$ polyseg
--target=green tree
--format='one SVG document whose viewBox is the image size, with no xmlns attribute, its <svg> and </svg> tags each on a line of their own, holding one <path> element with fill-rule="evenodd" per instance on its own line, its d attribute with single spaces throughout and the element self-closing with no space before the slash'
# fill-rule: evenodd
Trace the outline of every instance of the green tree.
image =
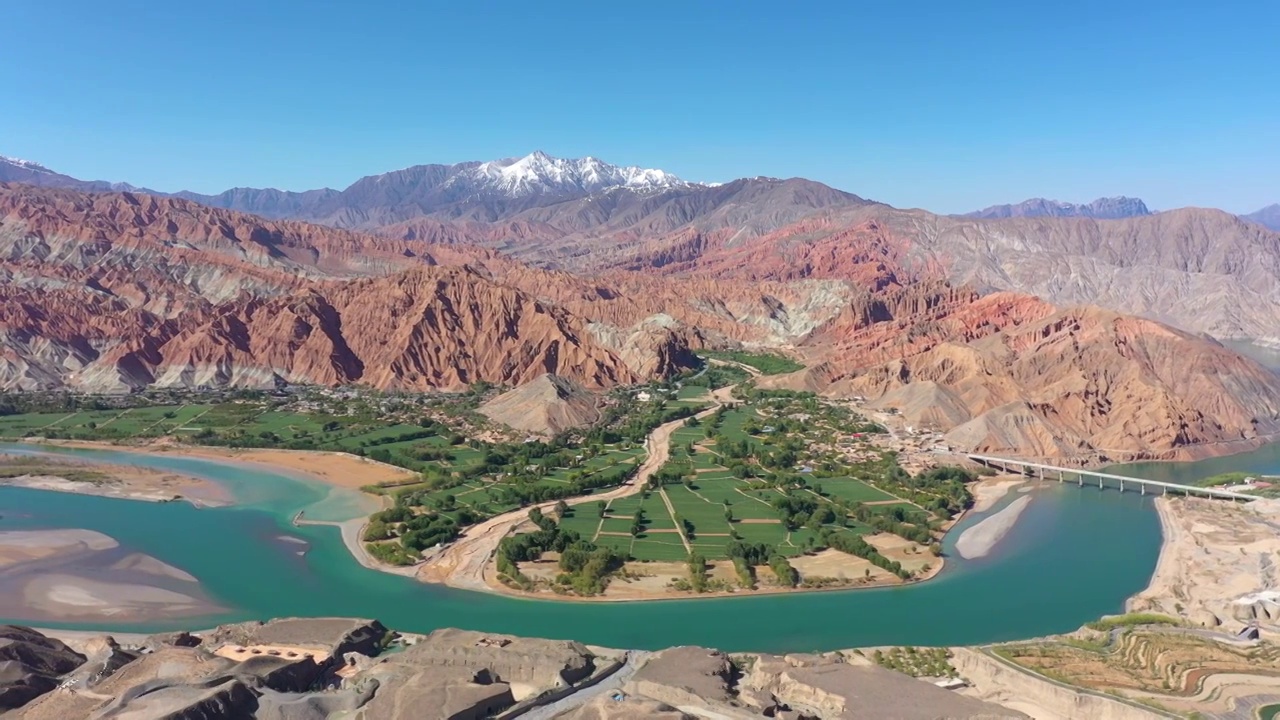
<svg viewBox="0 0 1280 720">
<path fill-rule="evenodd" d="M 706 591 L 708 582 L 706 559 L 701 555 L 695 552 L 689 555 L 687 562 L 689 573 L 689 580 L 691 588 L 698 593 L 702 593 Z"/>
</svg>

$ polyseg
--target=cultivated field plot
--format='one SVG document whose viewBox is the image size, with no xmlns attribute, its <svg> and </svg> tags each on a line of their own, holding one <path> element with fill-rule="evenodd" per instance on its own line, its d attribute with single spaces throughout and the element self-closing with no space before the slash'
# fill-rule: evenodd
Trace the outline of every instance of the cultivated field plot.
<svg viewBox="0 0 1280 720">
<path fill-rule="evenodd" d="M 629 536 L 624 537 L 618 536 L 602 536 L 592 542 L 600 547 L 606 547 L 614 550 L 622 554 L 632 554 L 633 539 Z"/>
<path fill-rule="evenodd" d="M 895 496 L 873 487 L 859 480 L 844 477 L 842 478 L 824 478 L 814 481 L 814 485 L 820 485 L 824 494 L 837 498 L 854 502 L 874 502 L 899 500 Z"/>
<path fill-rule="evenodd" d="M 744 492 L 744 484 L 740 480 L 728 478 L 724 479 L 704 479 L 702 475 L 691 483 L 691 490 L 697 495 L 711 503 L 730 510 L 735 520 L 754 519 L 777 520 L 777 511 L 766 501 L 748 492 Z"/>
<path fill-rule="evenodd" d="M 15 438 L 46 435 L 55 435 L 60 438 L 87 440 L 112 440 L 157 437 L 187 430 L 190 424 L 212 410 L 213 406 L 193 404 L 112 410 L 90 410 L 67 413 L 33 413 L 0 418 L 0 437 Z"/>
<path fill-rule="evenodd" d="M 567 531 L 575 532 L 583 538 L 590 540 L 596 536 L 597 530 L 601 523 L 601 519 L 594 504 L 589 503 L 571 508 L 569 514 L 558 522 L 560 527 Z"/>
<path fill-rule="evenodd" d="M 671 442 L 675 446 L 684 446 L 690 443 L 697 443 L 706 440 L 706 430 L 702 425 L 681 427 L 673 433 Z"/>
<path fill-rule="evenodd" d="M 1237 648 L 1192 635 L 1169 631 L 1136 629 L 1122 633 L 1112 646 L 1104 633 L 1086 633 L 1090 637 L 1072 638 L 1067 642 L 1041 642 L 999 646 L 994 650 L 998 655 L 1056 679 L 1100 691 L 1133 690 L 1174 697 L 1196 695 L 1212 675 L 1244 674 L 1280 676 L 1280 648 L 1267 644 L 1251 648 Z"/>
<path fill-rule="evenodd" d="M 676 533 L 655 534 L 655 535 L 642 539 L 637 539 L 630 545 L 630 556 L 639 561 L 676 562 L 687 560 L 688 552 Z"/>
<path fill-rule="evenodd" d="M 686 401 L 701 400 L 709 397 L 710 391 L 706 386 L 692 385 L 685 384 L 680 387 L 676 396 L 677 400 Z"/>
<path fill-rule="evenodd" d="M 744 429 L 748 421 L 759 421 L 760 417 L 753 407 L 739 407 L 725 412 L 719 431 L 724 438 L 732 443 L 744 440 L 749 440 L 753 439 Z"/>
<path fill-rule="evenodd" d="M 770 546 L 783 545 L 790 532 L 779 522 L 775 521 L 770 523 L 735 523 L 735 529 L 744 542 L 757 543 L 763 543 Z"/>
<path fill-rule="evenodd" d="M 670 501 L 676 515 L 693 524 L 697 535 L 702 536 L 713 534 L 729 535 L 731 529 L 729 521 L 725 517 L 725 506 L 709 502 L 682 485 L 671 485 L 663 489 Z"/>
<path fill-rule="evenodd" d="M 19 438 L 36 434 L 41 430 L 75 416 L 77 413 L 31 413 L 27 414 L 0 417 L 0 436 L 10 438 Z"/>
</svg>

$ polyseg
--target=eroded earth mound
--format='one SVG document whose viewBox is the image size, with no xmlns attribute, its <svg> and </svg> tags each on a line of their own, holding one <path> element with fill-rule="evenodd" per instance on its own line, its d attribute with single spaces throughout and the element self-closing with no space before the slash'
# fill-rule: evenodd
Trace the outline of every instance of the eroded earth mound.
<svg viewBox="0 0 1280 720">
<path fill-rule="evenodd" d="M 0 649 L 39 681 L 3 695 L 13 717 L 25 720 L 137 718 L 180 720 L 398 720 L 483 718 L 503 714 L 570 720 L 598 718 L 691 718 L 700 717 L 824 719 L 874 717 L 928 720 L 935 718 L 1024 718 L 1023 714 L 879 668 L 857 654 L 730 657 L 714 650 L 686 646 L 653 653 L 589 648 L 579 643 L 445 629 L 423 636 L 400 637 L 373 620 L 291 619 L 227 626 L 196 635 L 174 634 L 141 639 L 129 650 L 104 637 L 84 640 L 90 661 L 58 642 L 26 628 L 6 628 Z"/>
</svg>

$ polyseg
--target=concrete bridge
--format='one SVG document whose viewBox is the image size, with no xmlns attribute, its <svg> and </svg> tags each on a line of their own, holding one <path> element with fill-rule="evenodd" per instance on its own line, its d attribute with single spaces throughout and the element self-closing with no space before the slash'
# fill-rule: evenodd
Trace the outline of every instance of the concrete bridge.
<svg viewBox="0 0 1280 720">
<path fill-rule="evenodd" d="M 1186 485 L 1086 470 L 1065 468 L 1015 459 L 969 454 L 968 458 L 978 463 L 1010 473 L 1016 473 L 1041 479 L 1057 479 L 1060 483 L 1073 479 L 1082 487 L 1085 483 L 1085 478 L 1089 478 L 1090 485 L 1096 480 L 1098 488 L 1103 488 L 1107 480 L 1117 484 L 1123 493 L 1127 484 L 1138 487 L 1143 495 L 1149 487 L 1166 495 L 1170 492 L 1223 499 L 1251 501 L 1258 499 L 1257 496 L 1227 490 Z"/>
</svg>

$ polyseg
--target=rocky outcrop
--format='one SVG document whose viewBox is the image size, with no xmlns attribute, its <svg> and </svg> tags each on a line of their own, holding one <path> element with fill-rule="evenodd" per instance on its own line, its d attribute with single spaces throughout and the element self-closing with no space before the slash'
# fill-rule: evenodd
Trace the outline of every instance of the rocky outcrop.
<svg viewBox="0 0 1280 720">
<path fill-rule="evenodd" d="M 629 687 L 633 693 L 655 699 L 673 706 L 696 706 L 700 703 L 729 703 L 734 697 L 734 667 L 726 654 L 716 650 L 693 646 L 668 649 L 649 659 L 633 677 Z"/>
<path fill-rule="evenodd" d="M 680 647 L 652 653 L 589 649 L 577 643 L 448 629 L 395 641 L 408 644 L 383 653 L 385 628 L 375 621 L 336 618 L 292 619 L 224 626 L 201 634 L 199 647 L 179 647 L 158 636 L 149 640 L 143 651 L 105 677 L 76 677 L 74 691 L 51 691 L 5 715 L 22 720 L 169 718 L 173 720 L 323 720 L 339 716 L 362 720 L 416 720 L 423 717 L 468 720 L 532 711 L 545 717 L 586 720 L 609 718 L 805 718 L 998 719 L 1027 717 L 1021 713 L 880 668 L 858 653 L 733 656 L 706 648 Z M 1124 714 L 1124 704 L 1040 680 L 969 651 L 956 650 L 955 664 L 984 694 L 1010 704 L 1048 708 L 1062 716 L 1126 720 L 1147 716 Z M 287 657 L 287 648 L 328 648 L 333 654 L 319 664 L 325 673 L 309 682 L 290 667 L 318 666 L 312 657 Z M 57 647 L 48 638 L 25 628 L 8 628 L 6 634 L 43 647 Z M 98 650 L 119 648 L 112 640 L 93 639 L 88 644 Z M 263 643 L 253 649 L 276 651 L 252 653 L 241 643 Z"/>
<path fill-rule="evenodd" d="M 438 717 L 463 719 L 488 717 L 515 704 L 517 700 L 569 687 L 590 678 L 596 668 L 594 654 L 578 643 L 524 638 L 449 629 L 436 631 L 370 669 L 367 674 L 378 681 L 379 689 L 365 711 L 367 718 L 416 718 L 425 707 L 439 708 Z"/>
<path fill-rule="evenodd" d="M 524 683 L 546 689 L 575 684 L 591 675 L 595 667 L 594 654 L 584 646 L 577 642 L 534 639 L 453 629 L 441 629 L 430 634 L 396 657 L 418 665 L 442 667 L 464 667 L 476 670 L 486 670 L 492 675 L 506 681 Z"/>
<path fill-rule="evenodd" d="M 74 670 L 86 662 L 85 656 L 74 651 L 61 642 L 26 627 L 8 625 L 0 627 L 0 711 L 20 707 L 57 686 L 59 677 Z"/>
<path fill-rule="evenodd" d="M 756 698 L 766 698 L 776 712 L 794 712 L 800 717 L 818 717 L 835 720 L 868 717 L 892 717 L 904 720 L 930 720 L 941 717 L 991 720 L 1025 718 L 1025 714 L 959 695 L 951 691 L 869 664 L 851 664 L 838 655 L 782 657 L 763 655 L 756 658 L 742 686 Z"/>
</svg>

